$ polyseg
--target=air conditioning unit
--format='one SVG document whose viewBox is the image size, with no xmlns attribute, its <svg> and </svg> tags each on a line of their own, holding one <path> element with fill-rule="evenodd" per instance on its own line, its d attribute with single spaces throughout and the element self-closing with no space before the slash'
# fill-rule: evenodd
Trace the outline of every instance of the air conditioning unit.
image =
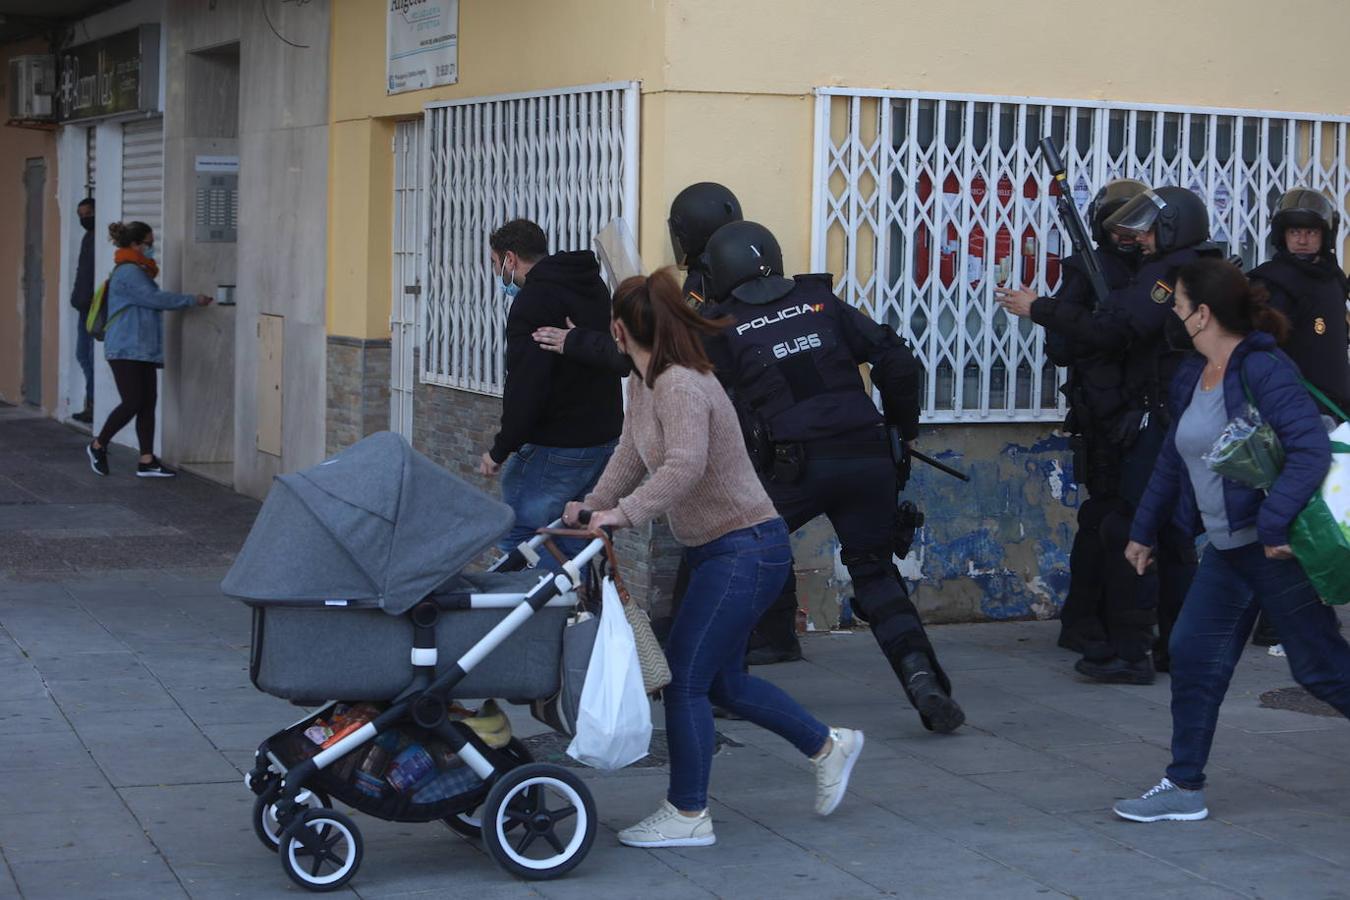
<svg viewBox="0 0 1350 900">
<path fill-rule="evenodd" d="M 47 55 L 27 55 L 11 58 L 9 68 L 8 88 L 9 96 L 9 119 L 14 120 L 54 120 L 57 83 L 54 57 Z"/>
</svg>

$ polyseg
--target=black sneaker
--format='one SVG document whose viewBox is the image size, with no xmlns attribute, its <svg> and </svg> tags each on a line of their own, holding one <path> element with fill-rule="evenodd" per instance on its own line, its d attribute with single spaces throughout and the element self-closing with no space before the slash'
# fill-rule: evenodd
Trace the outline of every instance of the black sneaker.
<svg viewBox="0 0 1350 900">
<path fill-rule="evenodd" d="M 1081 659 L 1075 665 L 1075 670 L 1081 674 L 1101 683 L 1118 684 L 1149 685 L 1154 683 L 1156 677 L 1153 661 L 1148 655 L 1140 661 L 1129 661 L 1116 657 L 1103 662 Z"/>
<path fill-rule="evenodd" d="M 92 470 L 99 476 L 108 476 L 110 471 L 107 459 L 107 453 L 106 448 L 95 448 L 92 442 L 86 446 L 86 452 L 90 462 Z"/>
<path fill-rule="evenodd" d="M 905 690 L 915 708 L 919 712 L 923 725 L 929 730 L 944 734 L 953 732 L 965 722 L 965 713 L 954 699 L 946 692 L 933 672 L 927 654 L 915 651 L 903 658 L 901 662 Z"/>
<path fill-rule="evenodd" d="M 152 456 L 151 462 L 147 463 L 138 463 L 137 473 L 137 477 L 150 478 L 168 478 L 177 476 L 177 472 L 163 465 L 158 457 Z"/>
<path fill-rule="evenodd" d="M 92 407 L 85 407 L 85 409 L 80 412 L 73 414 L 71 418 L 75 421 L 84 424 L 91 424 L 93 419 Z"/>
</svg>

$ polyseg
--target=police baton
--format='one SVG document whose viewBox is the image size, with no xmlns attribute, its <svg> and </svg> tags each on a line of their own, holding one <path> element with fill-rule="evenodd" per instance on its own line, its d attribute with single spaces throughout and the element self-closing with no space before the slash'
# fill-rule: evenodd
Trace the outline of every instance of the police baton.
<svg viewBox="0 0 1350 900">
<path fill-rule="evenodd" d="M 948 475 L 959 479 L 965 482 L 970 482 L 970 476 L 967 474 L 947 465 L 940 461 L 917 450 L 907 448 L 907 453 L 914 458 Z"/>
</svg>

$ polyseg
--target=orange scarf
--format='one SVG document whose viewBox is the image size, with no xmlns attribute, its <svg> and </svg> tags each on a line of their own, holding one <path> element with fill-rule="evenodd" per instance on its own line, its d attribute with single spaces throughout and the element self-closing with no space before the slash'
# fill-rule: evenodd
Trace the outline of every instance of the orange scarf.
<svg viewBox="0 0 1350 900">
<path fill-rule="evenodd" d="M 137 250 L 130 248 L 120 248 L 115 251 L 114 261 L 116 266 L 123 263 L 132 263 L 142 268 L 149 276 L 153 280 L 157 278 L 159 270 L 155 261 L 147 258 Z"/>
</svg>

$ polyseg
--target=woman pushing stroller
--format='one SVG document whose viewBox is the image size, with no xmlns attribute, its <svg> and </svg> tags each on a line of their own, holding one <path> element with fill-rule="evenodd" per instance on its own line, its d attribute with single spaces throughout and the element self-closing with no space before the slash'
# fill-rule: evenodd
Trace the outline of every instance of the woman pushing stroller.
<svg viewBox="0 0 1350 900">
<path fill-rule="evenodd" d="M 568 525 L 578 525 L 583 509 L 595 511 L 588 521 L 591 528 L 638 526 L 665 514 L 692 571 L 687 592 L 665 645 L 673 679 L 664 694 L 671 772 L 667 798 L 655 813 L 618 834 L 623 845 L 649 848 L 711 845 L 716 841 L 706 799 L 714 745 L 713 702 L 785 738 L 812 760 L 817 780 L 815 812 L 828 816 L 840 803 L 865 740 L 861 731 L 826 727 L 777 686 L 745 674 L 743 659 L 751 630 L 785 583 L 792 565 L 787 529 L 763 489 L 747 455 L 735 410 L 715 376 L 701 341 L 729 323 L 701 318 L 686 305 L 669 269 L 623 281 L 614 296 L 612 333 L 620 349 L 632 359 L 636 375 L 628 385 L 628 410 L 618 447 L 593 491 L 583 501 L 569 503 L 563 516 Z"/>
</svg>

